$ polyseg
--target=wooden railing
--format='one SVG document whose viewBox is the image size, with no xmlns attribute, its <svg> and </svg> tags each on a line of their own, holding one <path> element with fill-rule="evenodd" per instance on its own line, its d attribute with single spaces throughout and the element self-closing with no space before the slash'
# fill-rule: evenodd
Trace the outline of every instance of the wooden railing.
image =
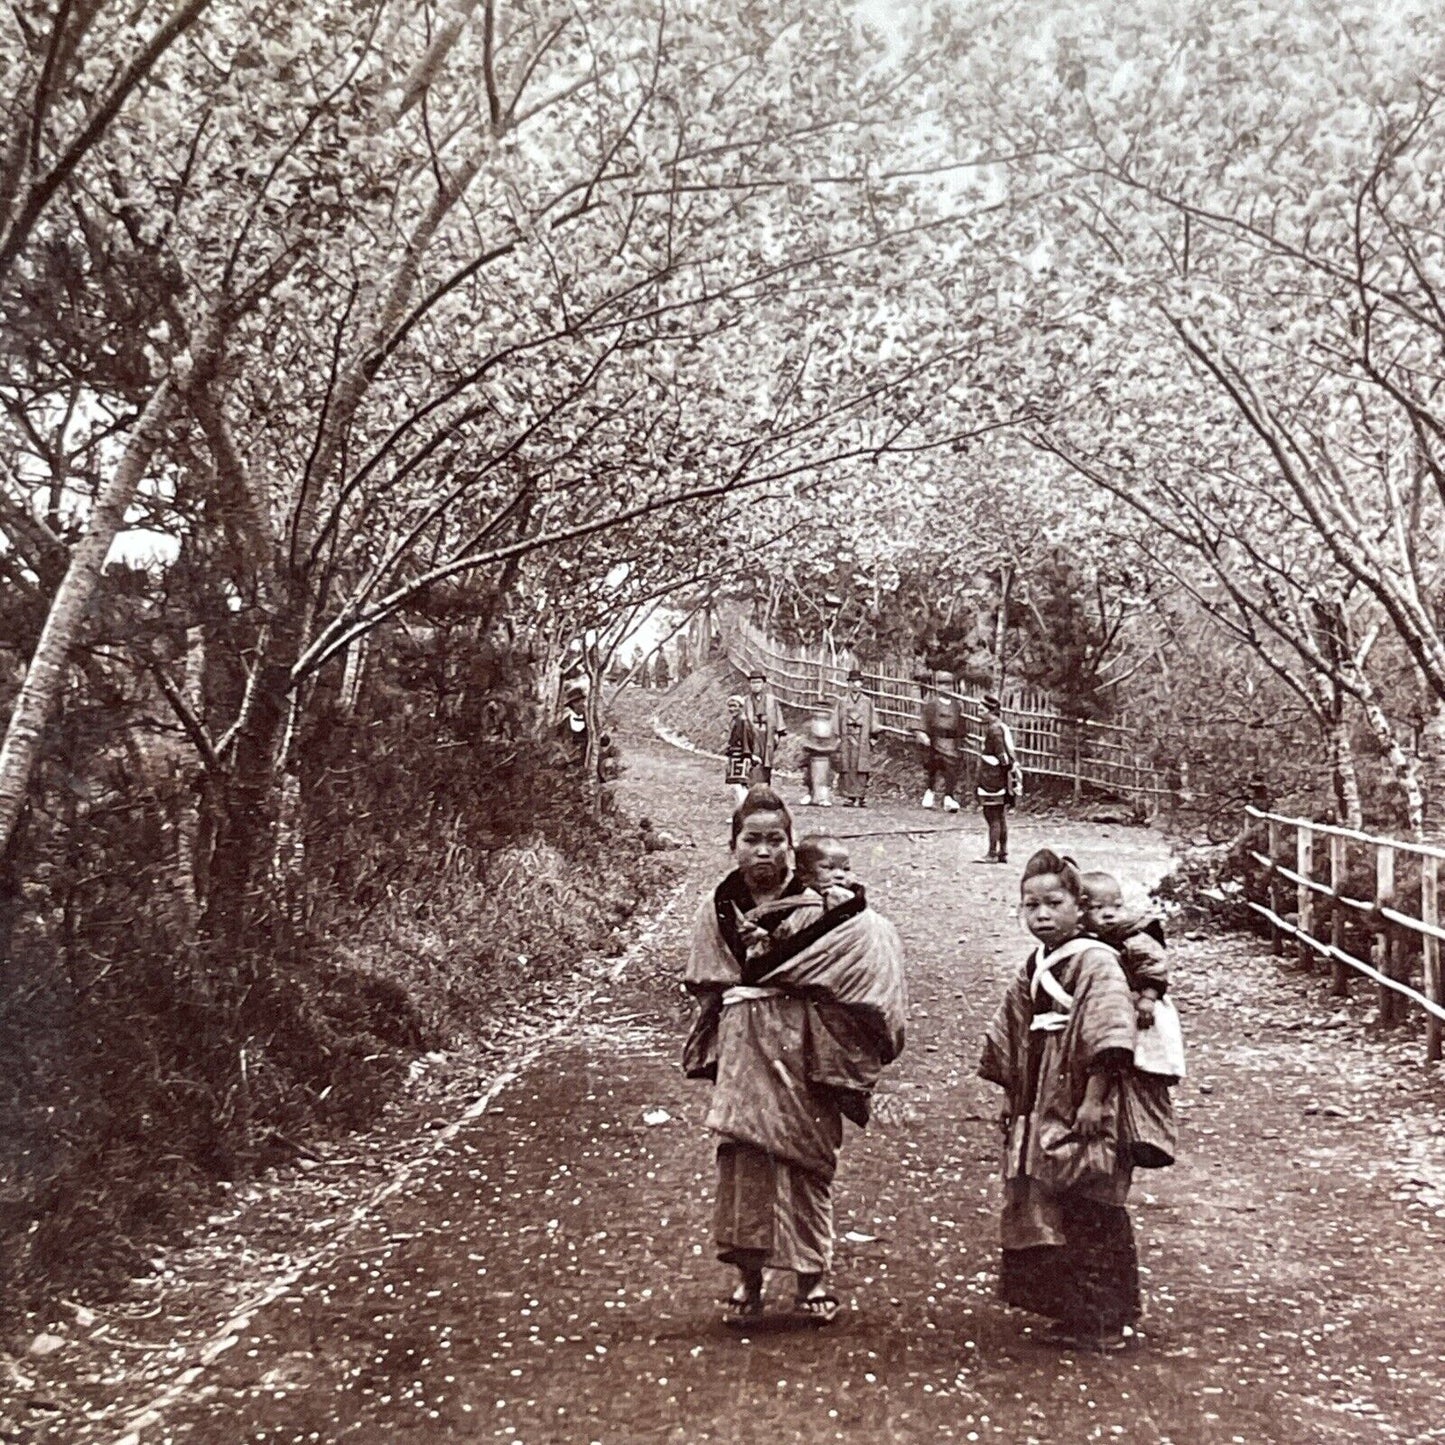
<svg viewBox="0 0 1445 1445">
<path fill-rule="evenodd" d="M 1269 894 L 1268 905 L 1251 900 L 1248 906 L 1270 923 L 1275 953 L 1283 952 L 1286 937 L 1296 941 L 1301 959 L 1328 958 L 1333 964 L 1332 991 L 1346 996 L 1351 972 L 1363 973 L 1378 985 L 1381 1020 L 1398 1022 L 1408 1001 L 1426 1014 L 1426 1060 L 1440 1061 L 1445 1033 L 1445 991 L 1442 987 L 1439 879 L 1444 849 L 1248 808 L 1246 812 L 1255 824 L 1256 840 L 1261 829 L 1267 833 L 1267 854 L 1252 846 L 1251 855 L 1267 872 Z M 1349 953 L 1344 945 L 1352 915 L 1372 938 L 1373 962 Z M 1353 865 L 1366 856 L 1372 897 L 1355 897 L 1348 891 Z M 1412 940 L 1417 940 L 1423 992 L 1411 985 Z M 1297 922 L 1285 918 L 1284 898 L 1292 891 Z M 1404 905 L 1412 894 L 1416 905 L 1413 914 Z M 1327 868 L 1328 882 L 1315 875 Z"/>
<path fill-rule="evenodd" d="M 1037 688 L 1018 688 L 1006 690 L 1001 700 L 1024 772 L 1071 780 L 1077 792 L 1087 785 L 1159 806 L 1171 797 L 1164 777 L 1141 758 L 1137 735 L 1122 725 L 1066 719 Z M 741 672 L 762 671 L 778 701 L 800 710 L 810 707 L 816 697 L 835 698 L 845 690 L 847 674 L 857 663 L 850 651 L 788 645 L 771 638 L 741 615 L 728 613 L 720 619 L 724 647 L 731 663 Z M 880 725 L 889 732 L 910 737 L 921 725 L 921 696 L 917 682 L 902 668 L 860 668 Z M 966 687 L 952 694 L 963 706 L 969 747 L 982 742 L 983 689 Z"/>
</svg>

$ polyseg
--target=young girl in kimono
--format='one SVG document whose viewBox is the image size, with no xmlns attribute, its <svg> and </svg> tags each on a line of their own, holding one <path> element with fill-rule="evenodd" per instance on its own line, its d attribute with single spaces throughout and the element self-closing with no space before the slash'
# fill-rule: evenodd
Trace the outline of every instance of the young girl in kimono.
<svg viewBox="0 0 1445 1445">
<path fill-rule="evenodd" d="M 739 694 L 728 697 L 729 731 L 726 749 L 726 768 L 725 779 L 732 795 L 734 808 L 740 806 L 747 794 L 749 773 L 757 760 L 757 744 L 754 729 L 744 713 L 745 701 Z"/>
<path fill-rule="evenodd" d="M 999 1293 L 1003 1302 L 1049 1318 L 1048 1341 L 1069 1348 L 1111 1352 L 1129 1346 L 1140 1311 L 1137 1253 L 1126 1203 L 1133 1163 L 1119 1142 L 1124 1084 L 1133 1065 L 1136 1030 L 1134 1001 L 1116 952 L 1083 932 L 1084 892 L 1077 865 L 1049 850 L 1040 850 L 1026 864 L 1021 887 L 1021 917 L 1038 944 L 1011 985 L 988 1028 L 979 1073 L 1006 1093 L 1004 1182 Z"/>
</svg>

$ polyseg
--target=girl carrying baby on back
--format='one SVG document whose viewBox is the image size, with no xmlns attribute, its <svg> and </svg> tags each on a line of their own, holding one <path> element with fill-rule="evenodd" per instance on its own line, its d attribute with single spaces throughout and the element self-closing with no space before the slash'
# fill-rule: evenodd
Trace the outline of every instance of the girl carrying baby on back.
<svg viewBox="0 0 1445 1445">
<path fill-rule="evenodd" d="M 1116 951 L 1084 932 L 1084 886 L 1074 863 L 1045 848 L 1030 857 L 1021 882 L 1021 916 L 1037 943 L 988 1026 L 978 1073 L 1004 1090 L 1004 1186 L 999 1293 L 1004 1302 L 1050 1319 L 1044 1339 L 1064 1347 L 1111 1352 L 1129 1347 L 1141 1309 L 1137 1254 L 1127 1203 L 1134 1160 L 1120 1141 L 1123 1106 L 1136 1043 L 1136 1005 Z"/>
</svg>

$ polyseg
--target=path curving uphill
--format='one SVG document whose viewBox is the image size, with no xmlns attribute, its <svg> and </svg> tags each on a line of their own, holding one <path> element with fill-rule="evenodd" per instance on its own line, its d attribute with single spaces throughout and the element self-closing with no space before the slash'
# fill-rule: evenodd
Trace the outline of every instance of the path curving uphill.
<svg viewBox="0 0 1445 1445">
<path fill-rule="evenodd" d="M 697 842 L 685 887 L 609 987 L 453 1133 L 417 1139 L 407 1179 L 344 1244 L 300 1271 L 206 1360 L 205 1302 L 188 1295 L 187 1349 L 95 1407 L 34 1419 L 31 1438 L 62 1441 L 287 1442 L 506 1441 L 528 1445 L 789 1442 L 1277 1442 L 1445 1440 L 1440 1280 L 1445 1259 L 1445 1138 L 1438 1089 L 1411 1042 L 1367 1038 L 1358 1018 L 1323 1002 L 1324 979 L 1288 970 L 1241 940 L 1175 940 L 1173 961 L 1193 1072 L 1179 1096 L 1185 1158 L 1175 1170 L 1136 1174 L 1134 1212 L 1145 1273 L 1147 1349 L 1121 1358 L 1066 1356 L 1032 1343 L 992 1297 L 996 1218 L 994 1093 L 973 1078 L 981 1027 L 1026 946 L 1013 915 L 1018 870 L 975 866 L 982 830 L 973 812 L 949 820 L 896 805 L 799 817 L 856 837 L 853 864 L 908 944 L 913 1008 L 907 1053 L 887 1077 L 874 1125 L 845 1144 L 837 1194 L 839 1323 L 831 1330 L 764 1329 L 740 1340 L 717 1322 L 726 1279 L 709 1248 L 711 1158 L 702 1126 L 707 1086 L 684 1082 L 675 1063 L 688 1017 L 678 984 L 693 900 L 726 866 L 722 769 L 656 739 L 638 714 L 623 803 Z M 1165 846 L 1144 830 L 1024 821 L 1015 826 L 1015 862 L 1046 841 L 1145 882 L 1167 867 Z M 296 1257 L 317 1223 L 298 1218 Z"/>
</svg>

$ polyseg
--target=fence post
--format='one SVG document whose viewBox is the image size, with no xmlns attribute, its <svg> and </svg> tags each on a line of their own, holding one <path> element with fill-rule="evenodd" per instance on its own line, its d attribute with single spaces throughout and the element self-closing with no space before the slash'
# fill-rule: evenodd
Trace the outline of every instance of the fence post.
<svg viewBox="0 0 1445 1445">
<path fill-rule="evenodd" d="M 1268 836 L 1267 849 L 1271 864 L 1267 885 L 1269 910 L 1277 917 L 1281 917 L 1281 891 L 1275 867 L 1280 861 L 1282 824 L 1271 818 L 1268 823 Z M 1282 955 L 1284 950 L 1284 934 L 1277 924 L 1271 923 L 1271 953 L 1276 956 Z"/>
<path fill-rule="evenodd" d="M 1394 849 L 1380 843 L 1376 850 L 1376 879 L 1375 902 L 1377 911 L 1394 903 Z M 1379 919 L 1377 965 L 1379 972 L 1389 978 L 1395 978 L 1395 930 L 1387 921 Z M 1378 987 L 1378 1012 L 1382 1023 L 1393 1023 L 1397 1017 L 1399 996 L 1381 983 Z"/>
<path fill-rule="evenodd" d="M 1345 909 L 1340 901 L 1346 869 L 1346 839 L 1337 834 L 1330 834 L 1330 885 L 1332 895 L 1330 909 L 1330 942 L 1334 948 L 1343 950 Z M 1332 994 L 1346 998 L 1349 994 L 1349 968 L 1337 958 L 1332 959 Z"/>
<path fill-rule="evenodd" d="M 1445 990 L 1442 985 L 1440 941 L 1429 933 L 1423 936 L 1424 990 L 1427 998 L 1437 1005 L 1445 1004 Z M 1439 859 L 1432 855 L 1422 858 L 1421 897 L 1421 921 L 1436 928 L 1439 924 L 1438 890 L 1439 880 Z M 1426 1029 L 1427 1062 L 1439 1062 L 1442 1057 L 1442 1021 L 1432 1014 L 1427 1014 Z"/>
<path fill-rule="evenodd" d="M 1312 827 L 1306 822 L 1299 826 L 1297 837 L 1297 873 L 1302 880 L 1311 880 L 1313 876 L 1314 834 Z M 1314 901 L 1312 890 L 1304 881 L 1297 885 L 1297 908 L 1298 926 L 1302 933 L 1314 937 L 1313 928 Z M 1313 961 L 1313 950 L 1302 938 L 1299 943 L 1299 957 L 1302 962 L 1309 963 Z"/>
</svg>

